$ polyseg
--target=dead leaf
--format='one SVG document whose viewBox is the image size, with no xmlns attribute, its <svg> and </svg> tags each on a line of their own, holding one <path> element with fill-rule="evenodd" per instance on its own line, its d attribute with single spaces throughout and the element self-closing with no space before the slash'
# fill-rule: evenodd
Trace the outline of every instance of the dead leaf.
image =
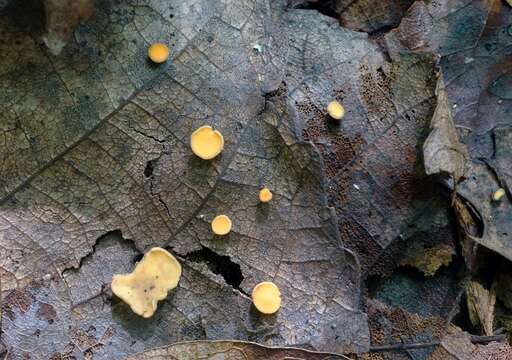
<svg viewBox="0 0 512 360">
<path fill-rule="evenodd" d="M 466 0 L 452 0 L 434 1 L 416 0 L 410 7 L 401 21 L 399 26 L 385 35 L 386 42 L 392 57 L 403 51 L 424 52 L 437 53 L 442 56 L 449 56 L 457 52 L 462 52 L 476 44 L 486 23 L 489 11 L 495 0 L 470 1 Z"/>
<path fill-rule="evenodd" d="M 500 360 L 508 360 L 512 359 L 512 349 L 509 344 L 494 342 L 485 345 L 476 345 L 471 342 L 471 338 L 469 334 L 465 332 L 458 331 L 444 337 L 440 345 L 429 358 L 429 360 L 487 360 L 491 359 Z"/>
<path fill-rule="evenodd" d="M 475 326 L 480 326 L 483 328 L 485 335 L 489 336 L 493 334 L 493 325 L 496 299 L 496 295 L 494 289 L 486 290 L 479 282 L 472 281 L 466 285 L 466 296 L 468 309 L 471 322 Z"/>
<path fill-rule="evenodd" d="M 2 283 L 4 295 L 16 292 L 31 300 L 20 308 L 14 299 L 4 306 L 11 306 L 11 316 L 1 324 L 7 348 L 16 357 L 84 356 L 89 353 L 105 358 L 120 357 L 174 342 L 195 339 L 235 339 L 256 341 L 278 346 L 295 344 L 333 352 L 365 352 L 370 344 L 366 316 L 361 310 L 359 262 L 342 244 L 333 210 L 328 207 L 322 158 L 313 145 L 302 140 L 303 119 L 298 116 L 294 102 L 299 86 L 342 66 L 346 73 L 336 81 L 356 79 L 361 63 L 380 63 L 383 54 L 362 34 L 342 29 L 333 21 L 309 10 L 287 10 L 283 3 L 251 0 L 219 3 L 201 0 L 193 6 L 159 1 L 143 6 L 122 2 L 99 8 L 85 27 L 79 27 L 60 57 L 51 57 L 5 17 L 0 18 L 3 33 L 1 49 L 27 50 L 22 58 L 0 57 L 1 125 L 3 131 L 1 173 L 0 230 Z M 161 305 L 152 319 L 145 321 L 108 295 L 111 274 L 129 272 L 137 255 L 154 246 L 164 247 L 179 258 L 184 270 L 179 285 Z M 193 156 L 187 140 L 194 129 L 208 123 L 223 133 L 226 145 L 221 155 L 210 163 Z M 255 284 L 272 279 L 280 288 L 283 300 L 279 313 L 266 318 L 255 312 L 247 295 Z M 157 39 L 171 45 L 171 60 L 162 67 L 147 62 L 147 45 Z M 232 233 L 221 239 L 212 235 L 209 222 L 219 213 L 228 214 L 233 222 Z M 261 184 L 267 186 L 274 194 L 272 202 L 263 206 L 257 198 Z M 430 76 L 430 63 L 418 64 L 420 89 Z M 407 109 L 426 99 L 423 92 L 403 102 Z M 318 92 L 313 99 L 325 99 Z"/>
<path fill-rule="evenodd" d="M 302 349 L 294 348 L 274 348 L 260 345 L 255 343 L 239 341 L 191 341 L 189 342 L 178 343 L 167 346 L 149 350 L 126 358 L 126 360 L 143 360 L 176 359 L 189 360 L 196 359 L 217 359 L 222 355 L 222 359 L 231 360 L 240 359 L 263 360 L 297 359 L 312 360 L 336 360 L 349 359 L 348 357 L 341 355 L 314 352 Z"/>
<path fill-rule="evenodd" d="M 46 19 L 46 32 L 43 36 L 43 40 L 53 55 L 59 55 L 78 25 L 83 21 L 88 19 L 93 13 L 94 6 L 91 0 L 44 0 Z"/>
<path fill-rule="evenodd" d="M 417 244 L 419 246 L 409 247 L 401 261 L 401 265 L 409 265 L 417 268 L 427 276 L 433 276 L 440 267 L 449 265 L 456 250 L 451 246 L 444 244 L 437 245 L 431 248 L 424 248 L 422 244 Z"/>
<path fill-rule="evenodd" d="M 447 97 L 444 83 L 442 77 L 440 77 L 437 84 L 436 92 L 438 102 L 431 123 L 431 131 L 423 146 L 425 170 L 428 175 L 437 174 L 447 174 L 452 175 L 456 184 L 465 172 L 466 164 L 468 160 L 468 155 L 466 147 L 459 142 L 458 136 L 451 113 L 451 108 Z"/>
</svg>

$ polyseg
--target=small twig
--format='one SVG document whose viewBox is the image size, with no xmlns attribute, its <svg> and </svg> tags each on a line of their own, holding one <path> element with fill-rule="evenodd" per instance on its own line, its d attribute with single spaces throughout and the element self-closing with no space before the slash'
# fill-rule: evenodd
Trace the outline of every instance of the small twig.
<svg viewBox="0 0 512 360">
<path fill-rule="evenodd" d="M 403 350 L 423 348 L 438 346 L 442 343 L 439 341 L 433 341 L 431 342 L 414 343 L 404 344 L 380 345 L 370 347 L 370 352 L 374 352 L 396 350 Z M 502 341 L 506 339 L 506 335 L 480 336 L 475 335 L 471 335 L 471 343 L 486 343 L 494 341 Z"/>
</svg>

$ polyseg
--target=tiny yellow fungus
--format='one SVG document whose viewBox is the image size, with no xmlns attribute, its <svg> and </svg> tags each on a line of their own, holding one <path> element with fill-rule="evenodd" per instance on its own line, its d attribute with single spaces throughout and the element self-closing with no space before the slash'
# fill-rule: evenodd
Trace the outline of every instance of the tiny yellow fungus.
<svg viewBox="0 0 512 360">
<path fill-rule="evenodd" d="M 498 188 L 493 195 L 493 200 L 495 201 L 499 201 L 505 194 L 505 190 L 502 188 Z"/>
<path fill-rule="evenodd" d="M 255 286 L 252 292 L 252 299 L 255 306 L 261 313 L 268 314 L 272 314 L 278 311 L 281 305 L 281 295 L 278 287 L 272 282 L 261 282 Z"/>
<path fill-rule="evenodd" d="M 216 235 L 225 235 L 229 233 L 231 231 L 232 223 L 229 217 L 225 215 L 217 215 L 213 220 L 211 224 L 212 230 Z"/>
<path fill-rule="evenodd" d="M 176 287 L 181 275 L 181 265 L 172 254 L 161 248 L 155 247 L 145 254 L 143 258 L 136 266 L 133 272 L 129 274 L 117 274 L 113 276 L 111 287 L 114 294 L 128 304 L 131 308 L 133 312 L 145 318 L 151 317 L 157 309 L 157 302 L 164 299 L 167 295 L 168 291 Z"/>
<path fill-rule="evenodd" d="M 259 197 L 260 201 L 264 203 L 269 202 L 272 198 L 273 194 L 272 193 L 268 188 L 265 187 L 261 189 L 259 193 Z"/>
<path fill-rule="evenodd" d="M 345 113 L 344 107 L 338 101 L 334 100 L 329 103 L 327 109 L 328 114 L 334 119 L 338 120 L 342 119 Z"/>
<path fill-rule="evenodd" d="M 212 159 L 218 155 L 223 150 L 224 144 L 224 140 L 222 135 L 219 131 L 213 130 L 210 126 L 206 125 L 199 128 L 192 133 L 190 142 L 193 153 L 199 157 L 206 160 Z"/>
<path fill-rule="evenodd" d="M 168 59 L 169 55 L 169 49 L 165 44 L 159 43 L 154 43 L 149 47 L 148 51 L 148 55 L 151 60 L 155 63 L 162 63 L 166 61 Z"/>
</svg>

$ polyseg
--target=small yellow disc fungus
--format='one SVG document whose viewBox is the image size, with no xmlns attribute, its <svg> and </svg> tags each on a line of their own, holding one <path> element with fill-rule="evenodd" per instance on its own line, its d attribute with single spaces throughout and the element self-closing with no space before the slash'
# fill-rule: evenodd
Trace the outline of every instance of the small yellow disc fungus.
<svg viewBox="0 0 512 360">
<path fill-rule="evenodd" d="M 495 201 L 499 201 L 505 194 L 505 190 L 502 188 L 498 188 L 493 195 L 493 200 Z"/>
<path fill-rule="evenodd" d="M 268 188 L 265 187 L 261 189 L 259 193 L 259 197 L 260 201 L 264 203 L 269 202 L 272 198 L 273 194 L 272 193 Z"/>
<path fill-rule="evenodd" d="M 229 233 L 231 231 L 232 223 L 229 217 L 225 215 L 217 215 L 213 220 L 211 224 L 212 230 L 216 235 L 225 235 Z"/>
<path fill-rule="evenodd" d="M 334 100 L 329 103 L 327 109 L 328 114 L 334 119 L 339 120 L 343 118 L 345 113 L 344 107 L 338 101 Z"/>
<path fill-rule="evenodd" d="M 255 306 L 261 313 L 268 314 L 272 314 L 278 311 L 280 307 L 281 303 L 281 295 L 278 287 L 272 282 L 261 282 L 255 286 L 252 292 L 252 299 Z"/>
<path fill-rule="evenodd" d="M 167 295 L 168 291 L 176 287 L 181 275 L 181 265 L 172 254 L 161 248 L 155 247 L 145 254 L 143 258 L 136 266 L 132 273 L 123 275 L 117 274 L 113 276 L 111 287 L 113 293 L 129 305 L 133 312 L 145 318 L 151 317 L 157 309 L 157 302 L 164 299 Z"/>
<path fill-rule="evenodd" d="M 224 140 L 222 135 L 219 131 L 213 130 L 210 126 L 206 125 L 199 128 L 192 133 L 191 138 L 191 146 L 193 153 L 203 159 L 207 160 L 212 159 L 218 155 L 223 150 L 224 144 Z"/>
<path fill-rule="evenodd" d="M 162 63 L 166 61 L 168 59 L 169 55 L 169 49 L 165 44 L 159 43 L 154 43 L 149 47 L 148 51 L 148 55 L 151 60 L 155 63 Z"/>
</svg>

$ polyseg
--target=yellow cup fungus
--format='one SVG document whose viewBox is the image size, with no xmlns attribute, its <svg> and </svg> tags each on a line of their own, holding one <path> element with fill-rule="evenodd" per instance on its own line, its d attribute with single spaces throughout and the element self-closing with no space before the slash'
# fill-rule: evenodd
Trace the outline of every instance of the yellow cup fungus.
<svg viewBox="0 0 512 360">
<path fill-rule="evenodd" d="M 259 193 L 259 200 L 264 203 L 271 201 L 271 200 L 273 196 L 272 192 L 267 188 L 265 187 L 261 189 Z"/>
<path fill-rule="evenodd" d="M 498 188 L 493 195 L 493 200 L 496 201 L 500 201 L 501 199 L 505 194 L 505 190 L 502 188 Z"/>
<path fill-rule="evenodd" d="M 169 49 L 165 44 L 159 43 L 154 43 L 149 47 L 148 52 L 148 57 L 155 63 L 162 63 L 166 61 L 168 59 L 169 55 Z"/>
<path fill-rule="evenodd" d="M 218 130 L 213 130 L 211 126 L 206 125 L 199 128 L 192 133 L 190 141 L 191 147 L 194 154 L 203 159 L 208 160 L 212 159 L 218 155 L 223 150 L 224 144 L 224 140 L 222 135 Z"/>
<path fill-rule="evenodd" d="M 172 254 L 161 248 L 155 247 L 148 251 L 140 262 L 136 266 L 133 272 L 129 274 L 117 274 L 113 276 L 111 287 L 114 294 L 130 306 L 133 312 L 145 318 L 151 317 L 157 309 L 157 302 L 164 299 L 167 295 L 168 291 L 176 287 L 181 275 L 181 265 Z"/>
<path fill-rule="evenodd" d="M 219 215 L 215 217 L 211 223 L 212 231 L 217 235 L 225 235 L 229 233 L 231 231 L 232 223 L 229 217 L 225 215 Z"/>
<path fill-rule="evenodd" d="M 258 311 L 264 314 L 272 314 L 278 311 L 281 305 L 281 295 L 278 287 L 272 282 L 261 282 L 255 286 L 252 292 L 252 299 L 254 304 Z"/>
<path fill-rule="evenodd" d="M 344 106 L 343 108 L 342 104 L 335 100 L 329 103 L 327 109 L 328 114 L 334 119 L 339 120 L 340 120 L 344 117 L 345 113 Z"/>
</svg>

